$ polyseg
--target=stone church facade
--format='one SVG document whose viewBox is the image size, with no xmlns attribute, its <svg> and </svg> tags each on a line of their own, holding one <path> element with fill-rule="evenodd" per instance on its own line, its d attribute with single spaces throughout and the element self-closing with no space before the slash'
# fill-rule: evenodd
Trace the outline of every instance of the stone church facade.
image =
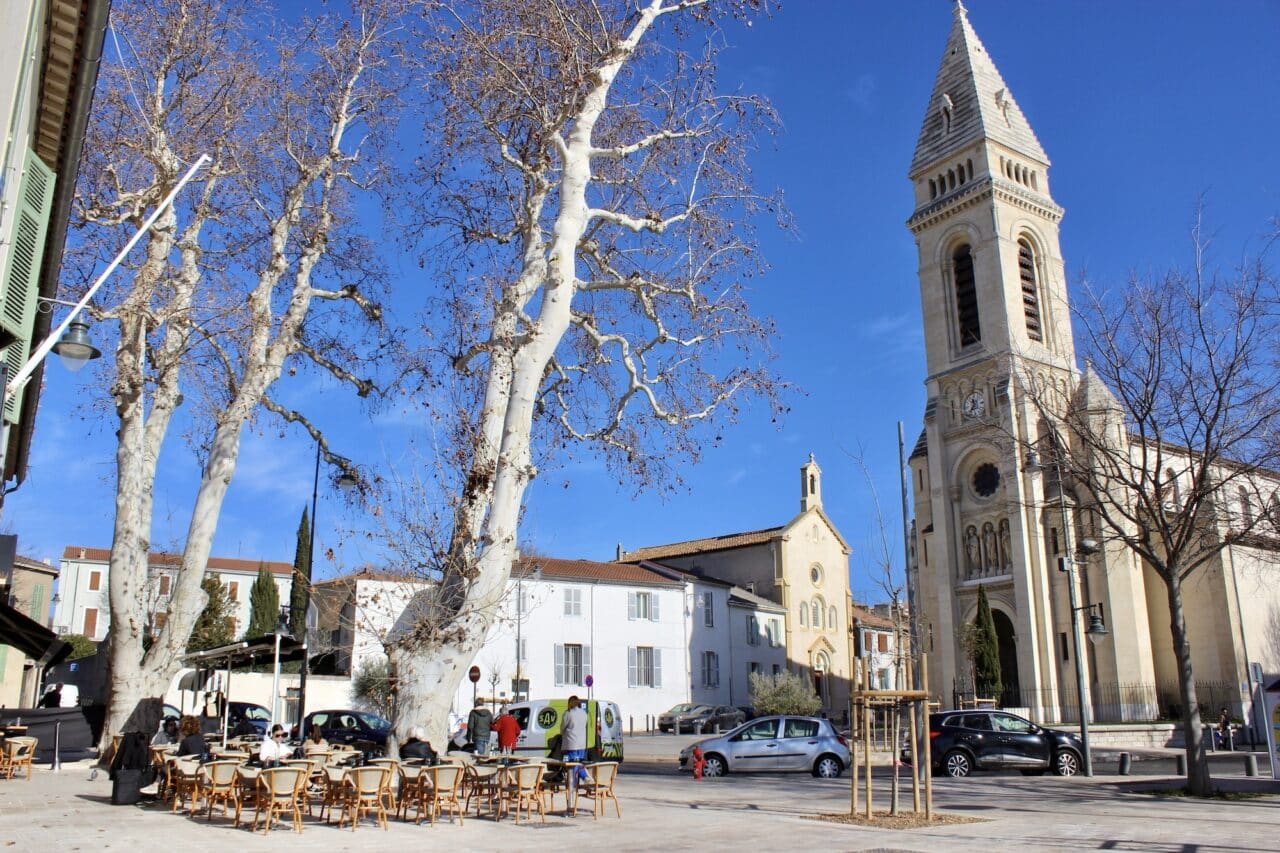
<svg viewBox="0 0 1280 853">
<path fill-rule="evenodd" d="M 1111 393 L 1092 371 L 1077 368 L 1059 232 L 1063 210 L 1051 196 L 1049 158 L 972 26 L 959 2 L 910 168 L 915 206 L 907 224 L 916 238 L 927 361 L 925 425 L 910 460 L 915 515 L 914 558 L 925 651 L 931 650 L 931 682 L 944 707 L 972 690 L 971 669 L 961 636 L 975 614 L 979 587 L 985 587 L 995 617 L 1005 689 L 1002 701 L 1042 721 L 1076 720 L 1075 666 L 1068 579 L 1079 576 L 1080 603 L 1099 604 L 1109 633 L 1102 643 L 1080 645 L 1095 719 L 1140 720 L 1161 716 L 1161 690 L 1176 683 L 1163 587 L 1153 573 L 1120 545 L 1108 546 L 1071 574 L 1058 571 L 1057 560 L 1086 536 L 1070 490 L 1061 495 L 1055 477 L 1029 465 L 1023 449 L 1044 435 L 1036 408 L 1021 390 L 1027 380 L 1055 387 L 1063 399 L 1090 412 L 1119 410 Z M 1250 661 L 1274 672 L 1280 664 L 1280 617 L 1277 573 L 1260 554 L 1236 548 L 1186 590 L 1198 680 L 1224 686 L 1211 700 L 1247 714 Z"/>
</svg>

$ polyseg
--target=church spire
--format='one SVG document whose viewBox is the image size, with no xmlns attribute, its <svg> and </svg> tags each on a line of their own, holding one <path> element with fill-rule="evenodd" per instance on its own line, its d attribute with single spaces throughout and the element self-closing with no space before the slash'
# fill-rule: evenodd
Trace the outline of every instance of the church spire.
<svg viewBox="0 0 1280 853">
<path fill-rule="evenodd" d="M 1050 161 L 969 21 L 964 3 L 957 0 L 954 10 L 954 18 L 911 165 L 910 174 L 912 178 L 940 161 L 985 138 L 1003 145 L 1015 153 L 1047 167 Z"/>
</svg>

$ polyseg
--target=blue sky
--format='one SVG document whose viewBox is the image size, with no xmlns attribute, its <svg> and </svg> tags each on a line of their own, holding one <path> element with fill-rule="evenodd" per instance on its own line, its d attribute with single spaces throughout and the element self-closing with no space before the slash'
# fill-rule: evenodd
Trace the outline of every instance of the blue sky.
<svg viewBox="0 0 1280 853">
<path fill-rule="evenodd" d="M 674 494 L 636 493 L 591 460 L 567 459 L 532 486 L 521 539 L 555 556 L 609 559 L 617 542 L 629 547 L 783 524 L 799 510 L 799 467 L 813 451 L 824 470 L 824 506 L 855 549 L 850 562 L 855 594 L 877 597 L 866 570 L 875 525 L 868 488 L 850 454 L 864 449 L 892 531 L 899 529 L 895 422 L 905 421 L 909 447 L 921 428 L 924 365 L 915 246 L 904 224 L 913 203 L 906 172 L 952 18 L 948 0 L 880 3 L 792 0 L 774 17 L 728 30 L 721 84 L 767 94 L 781 114 L 786 129 L 757 159 L 759 183 L 784 189 L 799 233 L 761 235 L 771 274 L 753 282 L 756 310 L 777 320 L 777 370 L 798 387 L 785 421 L 773 426 L 765 409 L 749 410 L 701 464 L 683 472 L 688 488 Z M 1217 261 L 1226 266 L 1257 245 L 1280 208 L 1280 116 L 1274 92 L 1280 77 L 1280 4 L 1266 0 L 1037 3 L 971 0 L 969 17 L 1049 155 L 1054 197 L 1066 210 L 1061 232 L 1069 282 L 1087 272 L 1092 280 L 1120 287 L 1131 272 L 1159 271 L 1188 260 L 1188 233 L 1197 201 L 1203 195 Z M 53 365 L 47 372 L 28 482 L 6 500 L 3 527 L 19 534 L 22 553 L 56 559 L 65 544 L 110 545 L 114 422 L 99 396 L 106 374 L 90 368 L 74 376 Z M 302 434 L 269 425 L 249 434 L 213 550 L 218 555 L 291 560 L 298 514 L 310 502 L 312 446 Z M 345 392 L 304 378 L 280 390 L 286 399 L 308 399 L 338 450 L 369 466 L 405 465 L 405 444 L 423 439 L 421 418 L 394 406 L 370 419 Z M 172 441 L 161 461 L 154 544 L 179 547 L 199 471 L 194 457 Z M 356 534 L 366 523 L 330 491 L 321 493 L 320 554 L 333 547 L 336 560 L 317 559 L 318 575 L 351 569 L 377 556 Z M 414 265 L 401 264 L 407 284 Z"/>
</svg>

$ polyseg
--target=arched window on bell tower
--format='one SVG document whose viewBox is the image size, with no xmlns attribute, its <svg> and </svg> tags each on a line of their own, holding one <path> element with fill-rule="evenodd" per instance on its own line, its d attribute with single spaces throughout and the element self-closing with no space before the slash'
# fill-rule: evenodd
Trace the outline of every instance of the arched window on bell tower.
<svg viewBox="0 0 1280 853">
<path fill-rule="evenodd" d="M 958 329 L 960 346 L 964 347 L 981 341 L 981 332 L 975 276 L 971 248 L 967 245 L 963 245 L 956 249 L 952 256 L 953 276 L 956 298 Z"/>
<path fill-rule="evenodd" d="M 1025 237 L 1018 240 L 1018 263 L 1027 335 L 1032 341 L 1043 342 L 1042 320 L 1039 306 L 1035 251 Z"/>
</svg>

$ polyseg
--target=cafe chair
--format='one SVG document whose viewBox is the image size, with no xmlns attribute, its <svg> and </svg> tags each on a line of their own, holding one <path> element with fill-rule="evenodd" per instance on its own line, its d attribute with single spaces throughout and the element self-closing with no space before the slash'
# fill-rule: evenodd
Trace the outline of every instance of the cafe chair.
<svg viewBox="0 0 1280 853">
<path fill-rule="evenodd" d="M 535 805 L 544 824 L 545 814 L 541 781 L 546 767 L 541 762 L 507 767 L 504 772 L 500 799 L 501 813 L 505 814 L 514 806 L 516 823 L 520 822 L 521 808 L 525 810 L 526 818 L 531 818 Z"/>
<path fill-rule="evenodd" d="M 425 795 L 430 786 L 430 779 L 426 771 L 428 767 L 421 765 L 402 765 L 400 769 L 400 783 L 398 799 L 398 817 L 402 820 L 408 820 L 409 809 L 416 809 L 419 823 L 422 814 L 426 806 Z"/>
<path fill-rule="evenodd" d="M 340 828 L 349 816 L 353 833 L 362 817 L 373 811 L 377 822 L 384 830 L 388 829 L 386 803 L 390 795 L 390 769 L 384 766 L 369 765 L 361 767 L 353 768 L 346 771 L 343 810 L 338 822 Z"/>
<path fill-rule="evenodd" d="M 459 825 L 463 825 L 464 807 L 458 796 L 463 776 L 463 767 L 456 764 L 445 764 L 428 767 L 424 771 L 428 779 L 429 790 L 424 788 L 423 802 L 430 802 L 430 823 L 434 825 L 442 809 L 448 808 L 450 814 L 457 816 Z M 417 821 L 421 822 L 421 810 Z"/>
<path fill-rule="evenodd" d="M 265 810 L 264 834 L 268 833 L 275 819 L 287 814 L 291 817 L 294 831 L 302 833 L 302 816 L 299 804 L 299 799 L 307 777 L 305 768 L 286 766 L 261 770 L 259 774 L 256 788 L 257 792 L 257 802 L 251 831 L 255 832 L 260 818 Z"/>
<path fill-rule="evenodd" d="M 3 744 L 3 749 L 0 753 L 0 775 L 7 779 L 12 779 L 15 773 L 21 768 L 26 767 L 26 777 L 30 780 L 32 773 L 32 763 L 38 739 L 34 737 L 21 736 L 7 738 Z"/>
<path fill-rule="evenodd" d="M 203 796 L 207 805 L 207 817 L 210 822 L 214 806 L 221 802 L 224 816 L 228 815 L 229 805 L 235 805 L 238 796 L 237 781 L 238 762 L 229 760 L 211 762 L 201 766 L 198 773 L 196 802 Z"/>
<path fill-rule="evenodd" d="M 476 817 L 481 816 L 481 802 L 486 802 L 490 812 L 497 813 L 500 782 L 500 768 L 496 766 L 463 765 L 464 813 L 470 810 L 472 799 L 476 800 Z"/>
<path fill-rule="evenodd" d="M 190 804 L 191 814 L 195 815 L 199 793 L 199 763 L 197 757 L 170 759 L 167 777 L 167 788 L 172 794 L 171 811 L 177 813 L 185 802 Z"/>
<path fill-rule="evenodd" d="M 619 762 L 599 762 L 584 765 L 584 769 L 588 774 L 586 779 L 579 782 L 577 789 L 577 796 L 591 798 L 593 807 L 593 820 L 603 814 L 606 799 L 614 803 L 617 817 L 621 818 L 620 805 L 614 791 L 614 786 L 619 766 Z"/>
</svg>

